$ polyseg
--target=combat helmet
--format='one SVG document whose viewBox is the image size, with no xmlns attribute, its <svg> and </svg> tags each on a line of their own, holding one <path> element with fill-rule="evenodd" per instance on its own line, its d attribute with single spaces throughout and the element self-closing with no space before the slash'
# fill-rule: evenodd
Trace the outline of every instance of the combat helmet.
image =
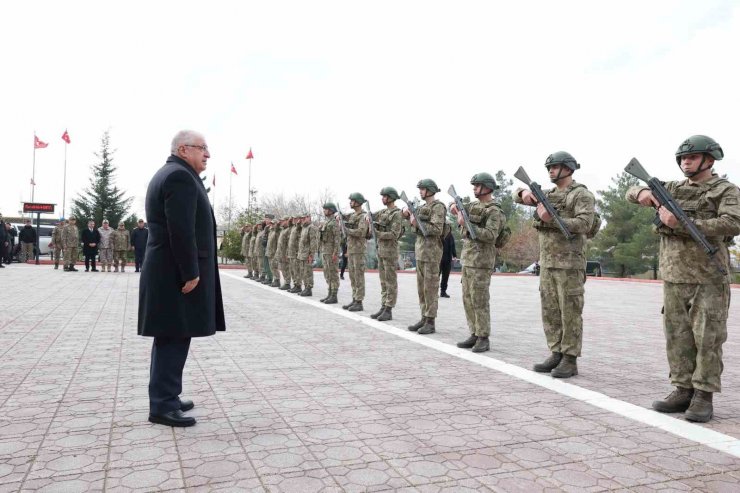
<svg viewBox="0 0 740 493">
<path fill-rule="evenodd" d="M 433 194 L 439 192 L 440 190 L 436 183 L 432 179 L 423 179 L 418 182 L 416 186 L 418 188 L 424 188 Z"/>
<path fill-rule="evenodd" d="M 349 194 L 349 199 L 352 200 L 356 201 L 357 203 L 362 204 L 366 201 L 364 197 L 361 193 L 357 192 L 356 192 Z"/>
<path fill-rule="evenodd" d="M 396 189 L 392 187 L 385 187 L 381 189 L 380 194 L 381 196 L 386 195 L 393 201 L 397 200 L 399 197 L 399 195 Z"/>
<path fill-rule="evenodd" d="M 332 202 L 328 202 L 324 204 L 323 205 L 323 209 L 331 210 L 333 214 L 337 212 L 337 206 Z"/>
<path fill-rule="evenodd" d="M 494 177 L 490 174 L 486 172 L 474 174 L 470 182 L 473 186 L 479 184 L 484 186 L 492 191 L 499 188 L 495 181 Z"/>
<path fill-rule="evenodd" d="M 705 153 L 710 155 L 717 161 L 722 160 L 724 156 L 723 150 L 717 142 L 710 137 L 703 135 L 693 135 L 684 141 L 678 148 L 675 154 L 677 163 L 680 165 L 681 157 L 688 154 L 699 153 Z"/>
<path fill-rule="evenodd" d="M 580 168 L 580 165 L 570 153 L 563 151 L 559 151 L 552 154 L 550 154 L 546 160 L 545 165 L 548 169 L 552 165 L 558 164 L 562 164 L 569 168 L 572 172 Z"/>
</svg>

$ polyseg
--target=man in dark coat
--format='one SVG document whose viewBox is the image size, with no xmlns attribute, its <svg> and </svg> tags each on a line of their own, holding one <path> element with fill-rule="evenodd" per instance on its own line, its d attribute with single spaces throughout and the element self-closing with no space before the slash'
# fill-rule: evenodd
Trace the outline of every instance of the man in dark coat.
<svg viewBox="0 0 740 493">
<path fill-rule="evenodd" d="M 440 263 L 441 282 L 440 283 L 440 297 L 449 298 L 447 293 L 448 281 L 451 270 L 453 259 L 456 259 L 456 251 L 454 237 L 450 231 L 443 240 L 443 254 Z"/>
<path fill-rule="evenodd" d="M 194 407 L 192 401 L 181 400 L 183 370 L 192 337 L 210 336 L 225 329 L 224 314 L 216 253 L 216 222 L 203 184 L 198 175 L 206 169 L 210 155 L 204 138 L 201 134 L 186 130 L 178 133 L 172 141 L 171 155 L 150 181 L 145 202 L 145 208 L 149 226 L 149 238 L 140 281 L 138 335 L 154 337 L 151 359 L 149 391 L 150 407 L 149 421 L 170 426 L 193 426 L 196 420 L 181 413 Z"/>
<path fill-rule="evenodd" d="M 136 229 L 134 228 L 131 233 L 131 247 L 135 253 L 135 272 L 140 272 L 143 263 L 148 237 L 148 230 L 145 226 L 144 220 L 139 218 Z"/>
<path fill-rule="evenodd" d="M 0 268 L 5 268 L 2 264 L 5 259 L 7 250 L 9 243 L 6 230 L 4 221 L 2 219 L 2 214 L 0 214 Z"/>
<path fill-rule="evenodd" d="M 85 260 L 85 272 L 89 271 L 92 266 L 92 272 L 99 272 L 96 268 L 96 257 L 98 253 L 98 246 L 101 240 L 99 231 L 95 226 L 95 222 L 91 220 L 88 223 L 88 227 L 81 232 L 81 239 L 83 246 L 83 253 Z"/>
</svg>

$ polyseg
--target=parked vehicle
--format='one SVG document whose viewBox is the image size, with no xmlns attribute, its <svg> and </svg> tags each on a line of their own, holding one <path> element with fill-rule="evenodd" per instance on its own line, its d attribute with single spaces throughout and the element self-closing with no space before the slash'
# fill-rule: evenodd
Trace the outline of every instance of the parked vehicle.
<svg viewBox="0 0 740 493">
<path fill-rule="evenodd" d="M 39 255 L 50 255 L 50 250 L 49 245 L 51 242 L 51 236 L 54 226 L 46 225 L 40 225 L 37 231 L 38 237 L 38 242 L 40 251 Z M 17 223 L 11 223 L 11 226 L 16 229 L 16 231 L 19 235 L 25 224 Z M 16 244 L 16 248 L 18 251 L 20 242 L 17 239 Z M 13 252 L 15 257 L 17 257 L 17 252 Z M 36 228 L 35 224 L 33 228 Z"/>
</svg>

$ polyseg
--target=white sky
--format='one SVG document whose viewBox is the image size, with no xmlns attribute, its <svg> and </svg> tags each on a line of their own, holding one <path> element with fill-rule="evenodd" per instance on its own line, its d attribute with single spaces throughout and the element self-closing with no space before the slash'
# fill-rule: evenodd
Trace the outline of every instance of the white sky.
<svg viewBox="0 0 740 493">
<path fill-rule="evenodd" d="M 690 134 L 705 133 L 720 142 L 727 156 L 716 168 L 737 184 L 740 180 L 737 118 L 740 113 L 738 59 L 740 40 L 740 2 L 726 1 L 448 1 L 253 1 L 231 2 L 111 1 L 11 2 L 4 7 L 0 35 L 0 139 L 5 157 L 0 185 L 0 211 L 9 216 L 19 210 L 21 200 L 29 200 L 34 130 L 50 147 L 36 151 L 36 201 L 56 202 L 61 211 L 65 127 L 73 140 L 68 149 L 67 202 L 86 186 L 103 131 L 110 129 L 120 187 L 134 198 L 134 212 L 142 215 L 147 182 L 169 155 L 169 142 L 178 129 L 191 128 L 205 133 L 212 155 L 206 175 L 217 175 L 217 204 L 227 198 L 231 160 L 240 172 L 233 180 L 234 203 L 247 205 L 247 150 L 253 148 L 252 185 L 262 194 L 297 191 L 315 196 L 328 186 L 346 210 L 348 193 L 359 190 L 380 208 L 379 188 L 390 185 L 413 194 L 419 178 L 431 177 L 445 190 L 450 183 L 467 196 L 470 178 L 475 172 L 503 169 L 510 177 L 520 164 L 540 183 L 547 182 L 543 162 L 552 151 L 569 150 L 583 166 L 575 178 L 595 191 L 604 189 L 635 155 L 651 173 L 663 179 L 680 178 L 672 153 Z"/>
</svg>

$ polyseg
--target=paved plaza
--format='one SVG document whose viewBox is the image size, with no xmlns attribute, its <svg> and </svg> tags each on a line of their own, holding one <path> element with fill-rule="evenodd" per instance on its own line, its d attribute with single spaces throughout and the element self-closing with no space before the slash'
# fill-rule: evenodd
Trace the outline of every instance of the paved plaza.
<svg viewBox="0 0 740 493">
<path fill-rule="evenodd" d="M 13 265 L 0 271 L 4 297 L 0 317 L 0 491 L 293 491 L 422 491 L 740 491 L 740 343 L 737 337 L 740 306 L 736 299 L 730 311 L 722 394 L 715 395 L 715 419 L 705 425 L 688 424 L 680 415 L 662 415 L 649 410 L 651 401 L 670 392 L 660 317 L 662 288 L 660 284 L 593 279 L 587 281 L 583 352 L 577 376 L 564 383 L 527 370 L 547 355 L 539 313 L 538 279 L 531 276 L 495 276 L 492 281 L 492 351 L 479 356 L 453 346 L 467 336 L 458 275 L 450 276 L 450 299 L 441 299 L 436 334 L 422 337 L 404 329 L 419 318 L 414 274 L 399 274 L 399 302 L 392 322 L 380 323 L 368 319 L 379 307 L 378 274 L 368 273 L 365 311 L 355 315 L 317 302 L 326 292 L 321 273 L 317 272 L 313 298 L 301 298 L 242 279 L 244 270 L 221 270 L 228 332 L 193 341 L 186 369 L 184 397 L 195 400 L 196 427 L 176 429 L 148 423 L 147 383 L 151 339 L 136 336 L 138 273 L 67 273 L 47 266 Z M 349 281 L 343 281 L 338 297 L 349 303 Z"/>
</svg>

